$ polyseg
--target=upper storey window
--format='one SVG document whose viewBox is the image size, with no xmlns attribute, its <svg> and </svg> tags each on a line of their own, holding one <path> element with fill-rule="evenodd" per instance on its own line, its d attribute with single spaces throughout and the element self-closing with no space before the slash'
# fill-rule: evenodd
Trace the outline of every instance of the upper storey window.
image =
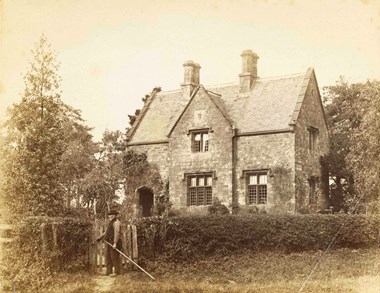
<svg viewBox="0 0 380 293">
<path fill-rule="evenodd" d="M 317 128 L 313 127 L 309 127 L 308 129 L 309 135 L 309 149 L 312 151 L 317 149 L 318 137 L 318 132 L 319 132 Z"/>
<path fill-rule="evenodd" d="M 195 152 L 205 152 L 209 151 L 209 135 L 208 130 L 203 130 L 199 131 L 195 131 L 191 133 L 192 145 L 192 151 Z"/>
</svg>

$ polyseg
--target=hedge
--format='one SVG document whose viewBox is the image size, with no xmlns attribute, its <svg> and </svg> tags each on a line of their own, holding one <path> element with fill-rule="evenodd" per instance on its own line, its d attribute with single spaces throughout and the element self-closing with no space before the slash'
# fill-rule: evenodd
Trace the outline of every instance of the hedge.
<svg viewBox="0 0 380 293">
<path fill-rule="evenodd" d="M 73 272 L 87 268 L 89 264 L 88 252 L 92 234 L 92 224 L 85 220 L 77 218 L 30 217 L 26 219 L 15 228 L 17 236 L 14 241 L 9 244 L 5 247 L 6 251 L 4 260 L 5 264 L 3 274 L 11 285 L 15 286 L 19 289 L 26 288 L 30 290 L 37 290 L 49 284 L 52 280 L 52 276 L 58 272 Z"/>
<path fill-rule="evenodd" d="M 144 219 L 140 222 L 138 228 L 140 253 L 147 257 L 155 256 L 159 254 L 174 260 L 190 259 L 215 254 L 241 253 L 247 250 L 256 252 L 271 251 L 297 252 L 311 250 L 324 250 L 334 238 L 337 232 L 343 227 L 334 240 L 332 248 L 364 248 L 378 245 L 379 219 L 374 217 L 368 217 L 361 215 L 326 215 L 316 214 L 314 215 L 243 215 L 194 216 L 166 219 L 150 218 Z"/>
</svg>

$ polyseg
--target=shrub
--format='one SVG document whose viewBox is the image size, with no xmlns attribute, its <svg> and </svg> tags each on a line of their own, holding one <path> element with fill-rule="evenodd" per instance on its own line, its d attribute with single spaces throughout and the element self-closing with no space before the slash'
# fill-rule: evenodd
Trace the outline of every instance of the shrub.
<svg viewBox="0 0 380 293">
<path fill-rule="evenodd" d="M 210 214 L 219 215 L 228 214 L 229 212 L 229 211 L 228 207 L 221 203 L 218 198 L 214 198 L 212 205 L 208 206 L 208 213 Z"/>
<path fill-rule="evenodd" d="M 63 271 L 70 272 L 77 271 L 87 267 L 89 263 L 88 252 L 92 234 L 92 224 L 84 220 L 69 218 L 30 217 L 17 226 L 15 228 L 17 235 L 14 241 L 5 247 L 4 269 L 3 274 L 10 284 L 14 284 L 19 291 L 27 288 L 31 291 L 40 289 L 50 284 L 55 273 Z"/>
<path fill-rule="evenodd" d="M 377 245 L 377 236 L 379 224 L 379 219 L 358 215 L 323 215 L 319 214 L 309 215 L 281 215 L 248 214 L 244 215 L 226 215 L 192 216 L 177 218 L 172 218 L 166 223 L 165 233 L 154 239 L 159 248 L 162 256 L 171 260 L 189 260 L 216 254 L 241 253 L 248 250 L 256 252 L 269 251 L 297 252 L 311 250 L 324 250 L 332 240 L 343 224 L 344 226 L 335 240 L 333 247 L 338 248 L 363 248 Z M 138 233 L 141 233 L 140 226 Z"/>
</svg>

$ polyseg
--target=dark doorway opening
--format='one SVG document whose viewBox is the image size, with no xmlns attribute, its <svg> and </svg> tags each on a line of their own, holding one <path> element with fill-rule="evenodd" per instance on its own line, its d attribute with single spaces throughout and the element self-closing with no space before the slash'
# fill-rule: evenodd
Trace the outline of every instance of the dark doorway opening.
<svg viewBox="0 0 380 293">
<path fill-rule="evenodd" d="M 148 217 L 152 216 L 152 209 L 154 202 L 154 196 L 152 190 L 148 188 L 144 187 L 143 187 L 139 189 L 139 204 L 142 212 L 142 216 L 144 217 Z"/>
</svg>

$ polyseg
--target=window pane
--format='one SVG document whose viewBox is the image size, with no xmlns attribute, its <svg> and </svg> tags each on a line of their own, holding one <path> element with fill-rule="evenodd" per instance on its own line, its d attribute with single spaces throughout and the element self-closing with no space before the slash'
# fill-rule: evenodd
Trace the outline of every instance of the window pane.
<svg viewBox="0 0 380 293">
<path fill-rule="evenodd" d="M 211 205 L 212 203 L 212 188 L 210 187 L 206 187 L 205 192 L 206 190 L 206 205 Z"/>
<path fill-rule="evenodd" d="M 257 175 L 250 175 L 249 178 L 249 184 L 252 185 L 256 185 L 257 183 Z"/>
<path fill-rule="evenodd" d="M 197 204 L 196 195 L 196 190 L 195 188 L 191 188 L 189 191 L 190 201 L 190 205 L 195 205 Z"/>
<path fill-rule="evenodd" d="M 204 141 L 203 144 L 203 151 L 205 151 L 205 152 L 209 150 L 209 144 L 208 140 L 206 141 Z"/>
<path fill-rule="evenodd" d="M 257 187 L 255 186 L 248 186 L 248 202 L 249 204 L 253 204 L 257 203 Z"/>
<path fill-rule="evenodd" d="M 204 187 L 200 187 L 198 188 L 197 189 L 197 205 L 204 205 L 204 196 L 205 192 Z"/>
<path fill-rule="evenodd" d="M 260 185 L 259 187 L 258 185 L 259 197 L 259 204 L 266 204 L 267 202 L 267 186 L 265 185 Z"/>
<path fill-rule="evenodd" d="M 198 182 L 198 186 L 204 186 L 205 184 L 205 178 L 204 177 L 200 177 Z"/>
<path fill-rule="evenodd" d="M 207 177 L 207 181 L 206 185 L 208 186 L 212 186 L 212 177 L 210 176 L 211 177 Z"/>
<path fill-rule="evenodd" d="M 201 134 L 196 134 L 194 138 L 195 141 L 201 141 Z"/>
<path fill-rule="evenodd" d="M 196 177 L 191 177 L 191 181 L 190 186 L 196 186 Z"/>
<path fill-rule="evenodd" d="M 202 151 L 201 150 L 201 142 L 199 141 L 194 141 L 193 146 L 193 151 L 198 152 Z"/>
<path fill-rule="evenodd" d="M 264 175 L 259 175 L 259 184 L 267 184 L 267 175 L 265 174 L 266 175 L 262 174 Z"/>
</svg>

